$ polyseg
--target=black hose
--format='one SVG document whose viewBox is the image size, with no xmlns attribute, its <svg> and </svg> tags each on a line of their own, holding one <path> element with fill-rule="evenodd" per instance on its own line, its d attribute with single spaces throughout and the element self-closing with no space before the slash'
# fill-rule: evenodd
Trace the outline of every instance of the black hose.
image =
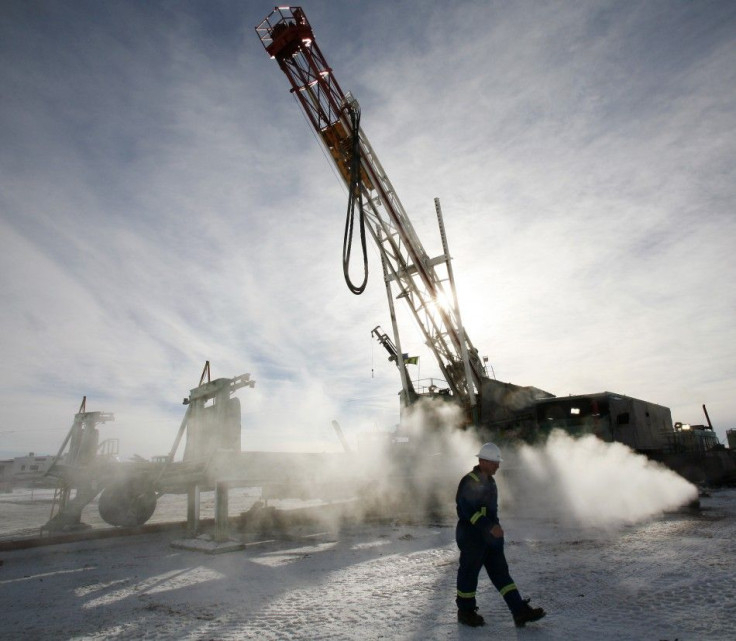
<svg viewBox="0 0 736 641">
<path fill-rule="evenodd" d="M 349 197 L 347 211 L 343 247 L 343 269 L 345 280 L 351 292 L 357 295 L 362 294 L 366 287 L 368 278 L 368 269 L 365 226 L 365 215 L 362 188 L 361 171 L 360 124 L 360 109 L 348 105 L 351 127 L 352 145 L 350 163 Z M 363 260 L 364 277 L 362 283 L 356 286 L 352 281 L 349 274 L 349 266 L 352 247 L 356 201 L 358 205 L 360 238 Z"/>
</svg>

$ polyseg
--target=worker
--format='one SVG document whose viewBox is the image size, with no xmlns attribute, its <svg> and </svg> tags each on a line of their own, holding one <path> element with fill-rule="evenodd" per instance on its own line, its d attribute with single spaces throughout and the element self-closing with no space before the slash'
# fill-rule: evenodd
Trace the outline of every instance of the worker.
<svg viewBox="0 0 736 641">
<path fill-rule="evenodd" d="M 457 575 L 457 592 L 458 622 L 475 628 L 484 625 L 485 621 L 477 611 L 476 592 L 480 571 L 484 566 L 491 581 L 504 599 L 513 617 L 516 627 L 522 627 L 527 623 L 541 619 L 547 613 L 541 608 L 530 607 L 529 599 L 523 600 L 510 574 L 504 551 L 504 533 L 499 523 L 497 489 L 494 477 L 502 461 L 501 450 L 493 443 L 484 443 L 478 454 L 479 464 L 461 479 L 456 495 L 457 513 L 459 519 L 456 530 L 456 541 L 460 552 L 459 567 Z"/>
</svg>

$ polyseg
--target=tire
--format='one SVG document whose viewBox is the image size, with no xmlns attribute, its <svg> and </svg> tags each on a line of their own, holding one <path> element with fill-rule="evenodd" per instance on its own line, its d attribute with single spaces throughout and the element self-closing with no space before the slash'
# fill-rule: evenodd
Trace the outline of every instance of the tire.
<svg viewBox="0 0 736 641">
<path fill-rule="evenodd" d="M 107 523 L 114 526 L 131 528 L 141 526 L 149 520 L 155 510 L 157 498 L 156 494 L 147 483 L 136 480 L 129 480 L 109 486 L 103 490 L 98 502 L 98 508 L 101 518 Z"/>
</svg>

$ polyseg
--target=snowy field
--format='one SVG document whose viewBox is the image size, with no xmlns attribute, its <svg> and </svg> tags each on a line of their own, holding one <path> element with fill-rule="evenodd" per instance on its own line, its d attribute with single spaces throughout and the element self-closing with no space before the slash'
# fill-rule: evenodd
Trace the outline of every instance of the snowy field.
<svg viewBox="0 0 736 641">
<path fill-rule="evenodd" d="M 488 625 L 474 630 L 456 624 L 454 598 L 457 552 L 454 542 L 454 521 L 450 518 L 429 524 L 392 523 L 356 524 L 322 531 L 302 525 L 285 531 L 248 536 L 245 550 L 214 555 L 174 548 L 171 543 L 182 534 L 166 532 L 0 552 L 0 611 L 3 640 L 125 639 L 228 640 L 413 639 L 485 639 L 659 641 L 734 641 L 736 632 L 736 490 L 728 488 L 701 498 L 701 511 L 660 514 L 637 524 L 595 530 L 546 517 L 520 516 L 507 509 L 502 520 L 507 533 L 507 556 L 521 593 L 548 611 L 547 618 L 518 630 L 486 577 L 480 577 L 479 605 Z M 0 514 L 9 517 L 8 500 L 0 503 Z M 21 504 L 14 511 L 17 523 Z"/>
</svg>

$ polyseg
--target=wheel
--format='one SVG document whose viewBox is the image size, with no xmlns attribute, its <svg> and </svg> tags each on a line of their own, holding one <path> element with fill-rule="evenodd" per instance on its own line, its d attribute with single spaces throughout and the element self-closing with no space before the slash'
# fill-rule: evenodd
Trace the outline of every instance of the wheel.
<svg viewBox="0 0 736 641">
<path fill-rule="evenodd" d="M 135 480 L 129 480 L 106 487 L 99 498 L 98 507 L 101 518 L 110 525 L 122 527 L 139 527 L 149 520 L 155 510 L 157 498 L 156 494 L 145 481 Z"/>
</svg>

